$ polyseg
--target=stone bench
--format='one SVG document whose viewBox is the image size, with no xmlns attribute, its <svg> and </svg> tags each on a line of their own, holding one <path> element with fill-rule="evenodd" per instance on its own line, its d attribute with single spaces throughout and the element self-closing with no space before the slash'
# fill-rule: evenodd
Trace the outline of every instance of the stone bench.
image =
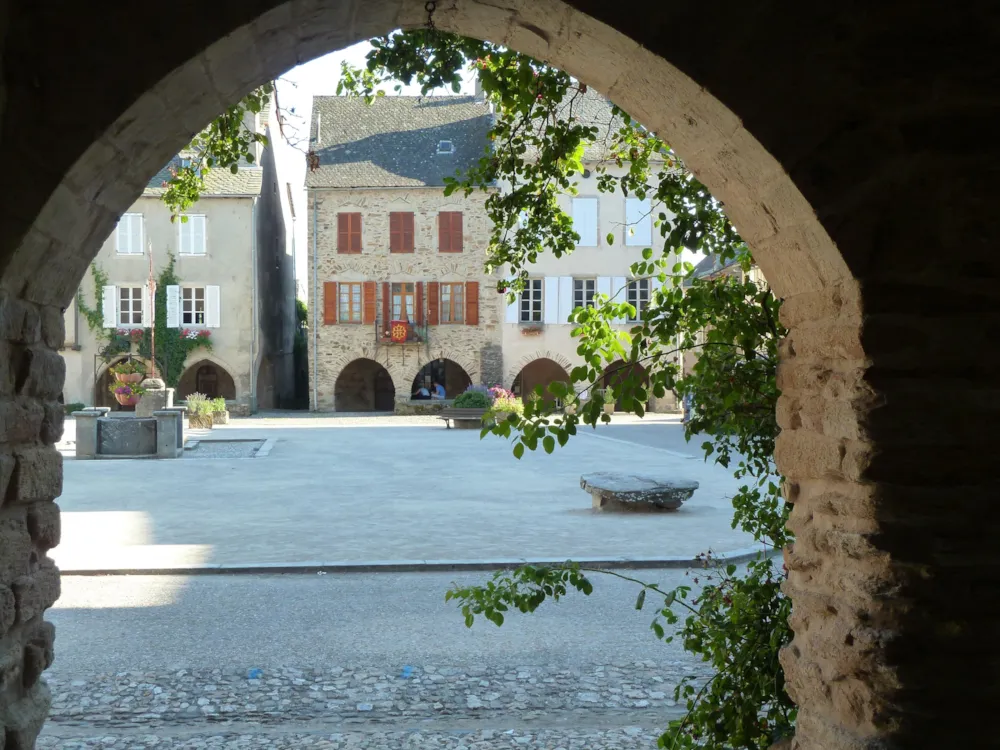
<svg viewBox="0 0 1000 750">
<path fill-rule="evenodd" d="M 690 498 L 699 486 L 698 482 L 690 480 L 615 472 L 600 472 L 581 476 L 580 487 L 592 495 L 594 509 L 604 511 L 670 511 L 679 509 L 684 502 Z"/>
<path fill-rule="evenodd" d="M 450 429 L 453 422 L 456 429 L 479 429 L 482 425 L 482 419 L 487 409 L 479 408 L 463 408 L 449 407 L 441 410 L 437 418 L 444 420 L 447 428 Z"/>
</svg>

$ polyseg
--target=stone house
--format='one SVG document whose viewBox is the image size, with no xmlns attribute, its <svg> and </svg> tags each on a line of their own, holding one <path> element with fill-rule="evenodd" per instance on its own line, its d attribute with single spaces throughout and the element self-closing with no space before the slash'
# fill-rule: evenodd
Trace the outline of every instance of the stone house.
<svg viewBox="0 0 1000 750">
<path fill-rule="evenodd" d="M 568 382 L 572 368 L 584 363 L 577 353 L 578 340 L 570 335 L 573 327 L 567 319 L 576 307 L 592 305 L 595 293 L 608 295 L 617 302 L 628 301 L 641 313 L 660 282 L 655 279 L 630 277 L 630 265 L 642 259 L 642 249 L 662 247 L 662 241 L 652 219 L 662 208 L 649 205 L 651 201 L 599 191 L 596 167 L 603 164 L 609 173 L 618 176 L 628 171 L 608 162 L 604 135 L 613 123 L 611 102 L 593 91 L 575 99 L 573 116 L 598 128 L 600 137 L 583 154 L 584 173 L 575 180 L 576 195 L 561 195 L 558 204 L 572 219 L 580 240 L 572 253 L 559 258 L 543 252 L 534 263 L 528 284 L 517 301 L 506 306 L 503 326 L 504 384 L 522 396 L 555 381 Z M 611 363 L 599 381 L 581 395 L 613 385 L 623 372 L 621 363 Z M 672 393 L 661 399 L 651 399 L 651 411 L 674 411 L 677 403 Z M 622 320 L 618 326 L 627 330 L 630 322 Z"/>
<path fill-rule="evenodd" d="M 140 196 L 122 216 L 96 256 L 93 267 L 104 276 L 99 280 L 88 273 L 64 313 L 66 334 L 61 353 L 67 365 L 63 402 L 119 407 L 109 391 L 111 365 L 130 355 L 143 358 L 137 344 L 127 342 L 155 324 L 151 283 L 172 259 L 177 283 L 166 286 L 166 325 L 185 336 L 210 340 L 211 347 L 195 347 L 181 353 L 161 343 L 156 352 L 158 368 L 180 401 L 193 391 L 227 399 L 236 414 L 278 405 L 293 386 L 291 339 L 294 334 L 294 275 L 287 189 L 280 176 L 271 147 L 257 146 L 254 164 L 242 164 L 237 173 L 216 169 L 207 173 L 201 199 L 186 212 L 187 222 L 171 221 L 171 212 L 161 199 L 171 169 L 180 165 L 184 156 L 178 156 L 151 178 Z M 265 114 L 247 125 L 270 135 Z M 171 357 L 183 356 L 183 366 L 170 362 Z"/>
<path fill-rule="evenodd" d="M 369 106 L 356 98 L 314 97 L 310 162 L 306 179 L 309 230 L 310 400 L 312 409 L 343 411 L 389 411 L 426 406 L 410 398 L 419 388 L 441 383 L 450 399 L 472 384 L 494 384 L 502 381 L 500 338 L 500 298 L 495 289 L 496 279 L 483 272 L 489 229 L 484 194 L 445 196 L 444 178 L 474 165 L 485 153 L 492 114 L 481 96 L 415 97 L 381 97 Z"/>
</svg>

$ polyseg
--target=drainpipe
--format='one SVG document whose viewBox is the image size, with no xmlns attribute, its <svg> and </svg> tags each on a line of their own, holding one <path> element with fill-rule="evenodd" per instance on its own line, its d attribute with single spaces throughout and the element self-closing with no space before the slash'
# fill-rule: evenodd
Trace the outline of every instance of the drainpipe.
<svg viewBox="0 0 1000 750">
<path fill-rule="evenodd" d="M 252 305 L 251 326 L 252 330 L 250 350 L 250 383 L 249 406 L 251 413 L 256 413 L 256 367 L 258 324 L 258 279 L 257 254 L 257 200 L 256 196 L 252 199 L 251 214 L 251 293 Z"/>
<path fill-rule="evenodd" d="M 317 348 L 318 326 L 318 245 L 317 237 L 318 233 L 318 198 L 314 193 L 313 212 L 313 290 L 313 314 L 312 337 L 313 375 L 312 406 L 313 410 L 318 410 L 318 352 Z"/>
</svg>

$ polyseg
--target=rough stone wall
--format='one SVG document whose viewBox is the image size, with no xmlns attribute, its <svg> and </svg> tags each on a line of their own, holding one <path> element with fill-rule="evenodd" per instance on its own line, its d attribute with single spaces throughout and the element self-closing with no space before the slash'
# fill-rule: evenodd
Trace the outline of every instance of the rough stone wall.
<svg viewBox="0 0 1000 750">
<path fill-rule="evenodd" d="M 502 346 L 491 344 L 483 347 L 480 351 L 480 380 L 483 385 L 491 386 L 498 385 L 504 385 L 503 370 L 503 351 Z"/>
<path fill-rule="evenodd" d="M 63 313 L 58 307 L 31 304 L 0 291 L 0 701 L 0 746 L 8 750 L 31 750 L 48 710 L 51 695 L 40 673 L 51 665 L 53 657 L 54 626 L 42 620 L 44 613 L 60 595 L 59 572 L 46 553 L 60 541 L 59 509 L 54 500 L 62 490 L 62 457 L 54 447 L 63 430 L 63 411 L 59 400 L 66 368 L 58 350 L 64 339 Z"/>
<path fill-rule="evenodd" d="M 481 193 L 462 200 L 444 196 L 440 189 L 388 189 L 384 190 L 334 190 L 312 191 L 309 202 L 309 291 L 310 326 L 315 328 L 317 341 L 314 348 L 312 329 L 309 336 L 310 388 L 316 383 L 316 410 L 334 410 L 337 378 L 350 362 L 362 358 L 375 360 L 387 369 L 395 387 L 397 401 L 409 399 L 412 382 L 423 365 L 433 359 L 446 358 L 463 367 L 473 383 L 481 383 L 481 350 L 488 346 L 499 346 L 500 295 L 495 292 L 495 279 L 483 272 L 489 230 Z M 323 283 L 329 281 L 343 282 L 376 281 L 380 296 L 382 282 L 426 282 L 433 281 L 478 281 L 480 285 L 479 326 L 461 324 L 430 326 L 427 344 L 390 345 L 377 343 L 375 325 L 349 323 L 323 324 Z M 438 252 L 437 213 L 448 210 L 463 211 L 464 248 L 462 253 L 442 253 Z M 389 254 L 389 212 L 411 210 L 414 214 L 414 253 Z M 362 254 L 337 253 L 337 213 L 343 211 L 359 211 L 362 215 Z M 317 265 L 313 265 L 315 226 Z M 382 315 L 381 295 L 376 308 L 378 317 Z"/>
</svg>

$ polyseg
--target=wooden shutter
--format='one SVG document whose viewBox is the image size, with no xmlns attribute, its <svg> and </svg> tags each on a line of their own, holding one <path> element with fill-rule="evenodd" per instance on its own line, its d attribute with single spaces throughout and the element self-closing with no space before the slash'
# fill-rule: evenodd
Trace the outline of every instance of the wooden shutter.
<svg viewBox="0 0 1000 750">
<path fill-rule="evenodd" d="M 361 253 L 362 249 L 361 234 L 362 228 L 361 217 L 361 213 L 353 213 L 348 215 L 350 216 L 350 253 Z"/>
<path fill-rule="evenodd" d="M 388 330 L 391 317 L 391 286 L 389 282 L 383 282 L 382 287 L 382 321 L 383 331 Z"/>
<path fill-rule="evenodd" d="M 350 215 L 346 213 L 338 213 L 338 236 L 337 249 L 338 253 L 346 253 L 350 252 Z"/>
<path fill-rule="evenodd" d="M 428 308 L 428 325 L 435 326 L 439 324 L 440 292 L 440 283 L 431 281 L 427 286 Z"/>
<path fill-rule="evenodd" d="M 415 314 L 415 323 L 421 326 L 424 322 L 424 309 L 423 305 L 424 291 L 424 282 L 415 282 L 415 298 L 414 302 Z"/>
<path fill-rule="evenodd" d="M 402 214 L 398 212 L 390 212 L 389 217 L 390 245 L 390 253 L 396 253 L 403 252 L 403 245 Z"/>
<path fill-rule="evenodd" d="M 338 305 L 337 292 L 337 282 L 324 282 L 323 289 L 324 287 L 323 315 L 324 325 L 331 325 L 337 322 Z"/>
<path fill-rule="evenodd" d="M 362 291 L 363 301 L 363 324 L 374 324 L 376 320 L 377 298 L 377 289 L 376 282 L 372 281 L 367 281 L 363 283 Z"/>
<path fill-rule="evenodd" d="M 452 212 L 452 216 L 450 224 L 451 233 L 450 252 L 463 252 L 463 216 L 462 212 Z"/>
<path fill-rule="evenodd" d="M 402 238 L 403 252 L 414 253 L 414 215 L 412 212 L 402 213 Z"/>
<path fill-rule="evenodd" d="M 466 282 L 465 287 L 465 324 L 475 326 L 479 324 L 479 282 Z"/>
</svg>

